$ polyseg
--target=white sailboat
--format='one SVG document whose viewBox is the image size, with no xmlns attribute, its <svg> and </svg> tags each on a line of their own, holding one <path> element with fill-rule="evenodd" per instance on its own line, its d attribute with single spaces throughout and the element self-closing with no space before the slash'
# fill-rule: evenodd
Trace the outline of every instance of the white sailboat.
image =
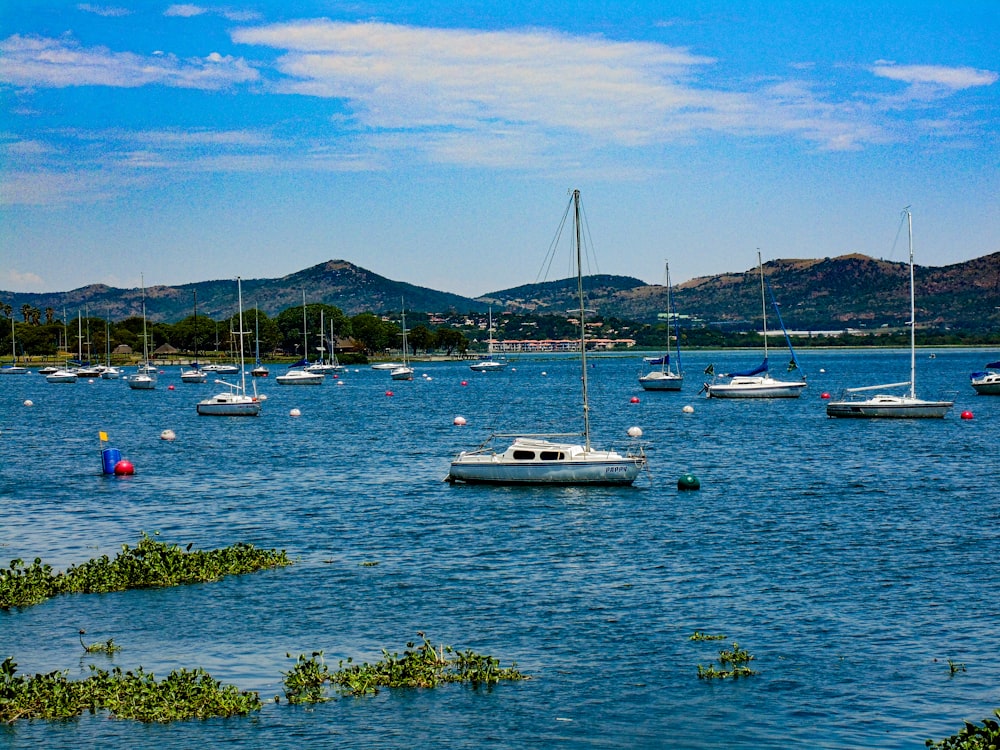
<svg viewBox="0 0 1000 750">
<path fill-rule="evenodd" d="M 714 375 L 713 382 L 704 384 L 703 389 L 709 398 L 745 399 L 750 398 L 797 398 L 806 384 L 805 380 L 793 381 L 781 381 L 770 376 L 769 369 L 767 319 L 764 279 L 761 256 L 758 251 L 758 260 L 762 306 L 764 350 L 764 358 L 761 365 L 745 371 L 715 375 L 711 364 L 706 372 Z M 789 369 L 798 368 L 786 333 L 786 340 L 793 358 Z M 716 378 L 729 378 L 721 382 Z"/>
<path fill-rule="evenodd" d="M 249 396 L 246 391 L 246 374 L 244 366 L 244 356 L 241 278 L 237 276 L 238 294 L 239 326 L 239 362 L 240 384 L 232 383 L 222 380 L 216 380 L 215 382 L 228 387 L 229 391 L 224 391 L 211 398 L 200 401 L 196 407 L 198 414 L 213 416 L 258 416 L 261 409 L 261 401 L 257 395 L 255 380 L 253 390 L 253 396 Z"/>
<path fill-rule="evenodd" d="M 252 377 L 269 377 L 269 370 L 262 362 L 260 358 L 259 318 L 257 306 L 255 304 L 255 366 L 251 371 Z"/>
<path fill-rule="evenodd" d="M 207 381 L 208 374 L 201 367 L 198 359 L 199 351 L 199 342 L 197 322 L 197 292 L 195 288 L 193 291 L 193 308 L 195 340 L 195 358 L 188 369 L 182 369 L 180 375 L 182 382 L 189 383 L 203 383 Z"/>
<path fill-rule="evenodd" d="M 102 369 L 101 374 L 101 378 L 105 380 L 116 380 L 120 378 L 121 372 L 119 368 L 111 365 L 111 354 L 110 319 L 110 308 L 107 312 L 108 316 L 105 321 L 106 325 L 106 332 L 105 336 L 106 344 L 106 353 L 105 364 Z"/>
<path fill-rule="evenodd" d="M 414 369 L 409 366 L 408 357 L 408 348 L 407 331 L 405 317 L 405 304 L 401 302 L 402 342 L 402 364 L 397 367 L 393 368 L 390 372 L 391 379 L 399 381 L 413 381 Z"/>
<path fill-rule="evenodd" d="M 283 374 L 275 378 L 277 383 L 283 385 L 322 385 L 325 375 L 321 372 L 310 372 L 306 369 L 309 365 L 308 358 L 306 305 L 304 289 L 303 291 L 303 359 L 294 365 Z"/>
<path fill-rule="evenodd" d="M 907 221 L 909 252 L 910 297 L 910 379 L 904 382 L 845 389 L 844 395 L 840 400 L 828 402 L 826 412 L 829 417 L 860 418 L 943 418 L 953 405 L 952 401 L 929 401 L 917 399 L 915 389 L 916 362 L 915 351 L 915 297 L 914 262 L 911 213 L 908 207 L 902 211 Z M 877 394 L 867 399 L 856 394 L 887 389 L 908 387 L 907 395 Z"/>
<path fill-rule="evenodd" d="M 447 478 L 451 482 L 505 485 L 632 485 L 641 470 L 647 467 L 647 458 L 642 450 L 621 454 L 613 450 L 599 450 L 591 446 L 588 392 L 588 372 L 585 341 L 585 310 L 582 275 L 581 254 L 580 192 L 575 189 L 565 212 L 573 211 L 573 220 L 579 304 L 580 347 L 583 433 L 530 435 L 494 434 L 475 450 L 462 452 L 452 460 Z M 513 438 L 513 443 L 498 453 L 491 445 L 496 438 Z M 583 443 L 556 442 L 554 438 L 583 437 Z"/>
<path fill-rule="evenodd" d="M 324 312 L 321 307 L 320 314 L 320 343 L 317 349 L 320 355 L 318 361 L 303 368 L 308 372 L 325 375 L 339 370 L 340 366 L 332 361 L 333 358 L 332 353 L 333 351 L 331 342 L 331 359 L 328 361 L 325 355 L 326 349 L 324 341 Z M 331 332 L 332 330 L 332 320 L 331 322 Z"/>
<path fill-rule="evenodd" d="M 130 389 L 147 390 L 155 389 L 157 381 L 157 375 L 154 367 L 149 364 L 149 350 L 146 323 L 145 295 L 144 286 L 144 278 L 141 277 L 142 291 L 143 341 L 143 362 L 136 373 L 129 376 L 127 380 Z"/>
<path fill-rule="evenodd" d="M 492 311 L 489 307 L 489 315 L 488 342 L 487 355 L 483 358 L 474 363 L 470 364 L 470 369 L 474 371 L 483 372 L 490 372 L 501 371 L 505 369 L 507 365 L 506 360 L 495 356 L 494 351 L 494 332 L 492 320 Z"/>
<path fill-rule="evenodd" d="M 11 337 L 12 357 L 11 364 L 0 367 L 0 374 L 14 375 L 15 374 L 27 374 L 30 369 L 17 364 L 17 360 L 15 336 L 15 326 L 13 314 L 10 318 L 11 324 Z"/>
<path fill-rule="evenodd" d="M 659 359 L 660 369 L 651 371 L 639 377 L 639 382 L 644 390 L 669 391 L 680 391 L 683 384 L 683 375 L 681 371 L 680 354 L 680 339 L 679 330 L 671 302 L 669 264 L 665 262 L 665 281 L 667 292 L 667 308 L 668 320 L 673 320 L 674 326 L 674 336 L 676 344 L 676 368 L 672 367 L 670 360 L 669 334 L 670 326 L 668 321 L 668 344 L 664 353 Z"/>
</svg>

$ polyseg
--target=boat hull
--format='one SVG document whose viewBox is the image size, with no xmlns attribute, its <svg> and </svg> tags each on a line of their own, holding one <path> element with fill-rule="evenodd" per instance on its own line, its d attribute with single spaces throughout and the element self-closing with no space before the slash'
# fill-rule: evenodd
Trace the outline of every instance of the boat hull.
<svg viewBox="0 0 1000 750">
<path fill-rule="evenodd" d="M 601 461 L 589 461 L 539 462 L 535 464 L 523 464 L 504 462 L 456 460 L 451 465 L 447 480 L 453 483 L 509 485 L 597 485 L 620 486 L 633 484 L 642 467 L 638 461 L 626 458 Z"/>
<path fill-rule="evenodd" d="M 470 365 L 470 370 L 480 372 L 503 371 L 506 367 L 506 363 L 498 361 L 482 361 Z"/>
<path fill-rule="evenodd" d="M 799 381 L 778 381 L 768 377 L 737 377 L 726 383 L 720 383 L 704 384 L 708 398 L 748 399 L 753 398 L 798 398 L 807 383 Z"/>
<path fill-rule="evenodd" d="M 0 375 L 21 375 L 28 374 L 30 370 L 19 365 L 10 365 L 6 366 L 0 367 Z"/>
<path fill-rule="evenodd" d="M 991 373 L 979 378 L 971 379 L 971 384 L 978 394 L 983 395 L 1000 395 L 1000 374 Z"/>
<path fill-rule="evenodd" d="M 862 401 L 841 401 L 828 403 L 826 408 L 827 416 L 835 418 L 872 418 L 911 419 L 944 418 L 954 402 L 937 402 L 906 398 L 884 397 Z"/>
<path fill-rule="evenodd" d="M 285 385 L 321 385 L 324 381 L 325 376 L 321 374 L 311 373 L 307 373 L 303 371 L 289 371 L 291 372 L 276 377 L 275 380 L 278 384 Z"/>
<path fill-rule="evenodd" d="M 210 416 L 258 416 L 261 410 L 261 402 L 257 399 L 237 397 L 233 398 L 228 394 L 222 394 L 217 397 L 199 402 L 196 407 L 198 414 Z"/>
<path fill-rule="evenodd" d="M 207 381 L 207 373 L 199 370 L 190 370 L 188 371 L 182 371 L 180 377 L 182 382 L 189 383 L 203 383 Z"/>
<path fill-rule="evenodd" d="M 140 375 L 134 375 L 128 378 L 128 384 L 131 389 L 142 390 L 152 390 L 156 388 L 156 379 L 146 375 L 138 374 Z"/>
<path fill-rule="evenodd" d="M 654 372 L 639 378 L 639 383 L 644 390 L 663 391 L 681 391 L 683 383 L 683 376 Z"/>
<path fill-rule="evenodd" d="M 58 371 L 45 375 L 47 382 L 52 383 L 73 383 L 77 382 L 77 375 L 74 371 L 58 370 Z"/>
</svg>

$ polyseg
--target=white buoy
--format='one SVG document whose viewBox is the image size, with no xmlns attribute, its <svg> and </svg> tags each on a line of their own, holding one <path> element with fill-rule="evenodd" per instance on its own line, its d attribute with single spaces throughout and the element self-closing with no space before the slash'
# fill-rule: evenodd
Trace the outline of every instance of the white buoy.
<svg viewBox="0 0 1000 750">
<path fill-rule="evenodd" d="M 825 373 L 826 372 L 825 368 L 820 368 L 819 372 L 821 373 Z"/>
<path fill-rule="evenodd" d="M 166 429 L 161 432 L 160 436 L 162 440 L 171 441 L 175 440 L 176 436 L 175 432 L 170 429 Z"/>
<path fill-rule="evenodd" d="M 261 393 L 258 397 L 258 400 L 262 402 L 267 400 L 268 397 L 266 395 L 262 394 Z"/>
<path fill-rule="evenodd" d="M 467 424 L 467 420 L 462 416 L 456 416 L 453 421 L 453 424 L 457 426 L 463 426 Z"/>
<path fill-rule="evenodd" d="M 30 407 L 34 406 L 33 402 L 29 399 L 23 402 L 24 407 Z"/>
<path fill-rule="evenodd" d="M 687 414 L 693 413 L 694 411 L 694 407 L 690 405 L 687 405 L 683 407 L 682 411 Z"/>
<path fill-rule="evenodd" d="M 301 416 L 301 412 L 299 408 L 294 408 L 290 410 L 289 415 L 292 417 L 297 417 Z"/>
<path fill-rule="evenodd" d="M 338 380 L 337 383 L 338 386 L 342 386 L 344 385 L 344 381 L 340 380 Z"/>
<path fill-rule="evenodd" d="M 547 372 L 545 371 L 544 371 L 540 374 L 543 376 L 547 376 Z"/>
<path fill-rule="evenodd" d="M 628 428 L 627 433 L 630 437 L 637 438 L 642 437 L 643 433 L 640 427 L 636 426 L 631 426 L 633 427 Z"/>
</svg>

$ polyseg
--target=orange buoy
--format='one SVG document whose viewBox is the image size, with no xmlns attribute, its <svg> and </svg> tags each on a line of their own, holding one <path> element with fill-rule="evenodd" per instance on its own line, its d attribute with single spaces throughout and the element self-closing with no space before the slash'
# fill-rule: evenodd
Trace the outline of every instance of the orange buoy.
<svg viewBox="0 0 1000 750">
<path fill-rule="evenodd" d="M 970 410 L 966 410 L 961 413 L 961 419 L 965 420 L 969 420 L 973 419 L 973 414 Z"/>
<path fill-rule="evenodd" d="M 129 461 L 124 459 L 117 462 L 114 467 L 114 473 L 119 476 L 126 475 L 134 475 L 134 465 Z"/>
</svg>

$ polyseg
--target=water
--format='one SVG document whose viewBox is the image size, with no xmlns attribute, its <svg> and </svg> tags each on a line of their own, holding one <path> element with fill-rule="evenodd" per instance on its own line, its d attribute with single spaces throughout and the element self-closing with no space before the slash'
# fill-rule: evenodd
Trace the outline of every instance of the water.
<svg viewBox="0 0 1000 750">
<path fill-rule="evenodd" d="M 478 691 L 462 686 L 400 691 L 306 707 L 269 704 L 251 718 L 146 726 L 101 716 L 0 728 L 0 746 L 183 748 L 226 744 L 256 748 L 331 746 L 370 748 L 423 747 L 919 748 L 1000 706 L 996 552 L 1000 538 L 1000 463 L 995 445 L 1000 399 L 975 395 L 967 379 L 993 352 L 918 353 L 918 396 L 957 401 L 945 421 L 830 421 L 819 394 L 843 387 L 906 379 L 909 352 L 805 352 L 801 358 L 811 384 L 798 401 L 716 401 L 696 395 L 709 361 L 720 371 L 752 364 L 755 353 L 685 353 L 687 380 L 683 393 L 645 393 L 637 386 L 640 358 L 597 358 L 590 369 L 595 445 L 626 448 L 628 426 L 642 426 L 653 469 L 632 488 L 480 488 L 442 483 L 450 456 L 477 443 L 490 423 L 534 431 L 579 429 L 578 364 L 562 358 L 518 360 L 504 373 L 472 373 L 463 363 L 417 365 L 417 380 L 401 384 L 367 367 L 315 388 L 259 384 L 269 397 L 260 419 L 199 418 L 193 405 L 219 386 L 182 384 L 174 367 L 153 392 L 132 391 L 119 381 L 50 385 L 40 376 L 0 377 L 0 560 L 41 558 L 58 569 L 134 544 L 144 530 L 166 541 L 208 549 L 243 541 L 287 550 L 297 564 L 281 570 L 175 589 L 58 597 L 34 608 L 0 613 L 0 656 L 13 655 L 23 673 L 63 670 L 82 678 L 90 664 L 166 672 L 202 666 L 216 678 L 273 698 L 296 655 L 322 649 L 333 669 L 344 658 L 374 662 L 383 648 L 398 652 L 422 630 L 432 640 L 514 661 L 535 679 Z M 703 681 L 696 674 L 734 640 L 754 654 L 758 676 L 736 682 Z M 132 478 L 101 476 L 100 430 L 137 466 Z M 112 657 L 81 654 L 79 628 L 88 643 L 113 637 L 124 649 Z M 700 492 L 678 492 L 675 480 L 688 471 L 701 478 Z M 723 643 L 689 641 L 694 630 L 727 635 Z M 947 659 L 964 663 L 969 671 L 951 676 Z"/>
</svg>

